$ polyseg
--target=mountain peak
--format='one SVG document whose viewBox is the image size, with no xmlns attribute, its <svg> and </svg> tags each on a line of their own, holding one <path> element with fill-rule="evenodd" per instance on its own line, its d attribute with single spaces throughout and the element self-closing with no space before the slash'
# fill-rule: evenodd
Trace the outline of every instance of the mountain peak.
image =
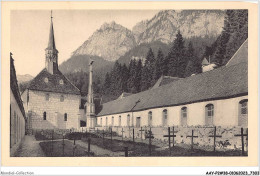
<svg viewBox="0 0 260 176">
<path fill-rule="evenodd" d="M 119 24 L 118 24 L 114 21 L 108 23 L 107 22 L 102 25 L 97 31 L 76 50 L 73 52 L 72 56 L 83 55 L 91 55 L 103 57 L 104 59 L 109 61 L 113 61 L 117 60 L 120 56 L 124 55 L 125 53 L 136 45 L 135 39 L 133 33 L 128 29 Z"/>
<path fill-rule="evenodd" d="M 121 28 L 126 29 L 126 28 L 121 25 L 116 23 L 115 21 L 112 21 L 108 23 L 106 21 L 100 28 L 101 30 L 105 30 L 110 28 L 115 29 L 123 29 Z"/>
<path fill-rule="evenodd" d="M 133 32 L 135 36 L 136 40 L 138 44 L 143 43 L 148 43 L 154 41 L 160 41 L 164 43 L 171 43 L 174 39 L 177 31 L 180 30 L 184 38 L 199 37 L 206 37 L 204 36 L 214 37 L 218 36 L 221 32 L 224 24 L 224 20 L 225 12 L 221 10 L 164 10 L 159 12 L 150 20 L 145 22 L 141 21 L 137 25 L 133 27 Z"/>
</svg>

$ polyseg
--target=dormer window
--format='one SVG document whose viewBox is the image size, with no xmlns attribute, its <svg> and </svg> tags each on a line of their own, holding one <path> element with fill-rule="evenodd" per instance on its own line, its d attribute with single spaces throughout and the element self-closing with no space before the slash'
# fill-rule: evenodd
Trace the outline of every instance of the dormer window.
<svg viewBox="0 0 260 176">
<path fill-rule="evenodd" d="M 62 85 L 64 84 L 64 81 L 62 79 L 58 82 Z"/>
<path fill-rule="evenodd" d="M 48 83 L 48 79 L 47 76 L 44 80 L 45 83 Z"/>
</svg>

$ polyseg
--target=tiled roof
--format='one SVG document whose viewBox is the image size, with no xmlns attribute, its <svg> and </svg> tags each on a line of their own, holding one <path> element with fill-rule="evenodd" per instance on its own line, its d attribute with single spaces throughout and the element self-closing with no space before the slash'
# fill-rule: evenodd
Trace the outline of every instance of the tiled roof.
<svg viewBox="0 0 260 176">
<path fill-rule="evenodd" d="M 17 103 L 19 107 L 19 108 L 22 113 L 25 119 L 25 113 L 22 100 L 21 99 L 21 98 L 17 82 L 16 71 L 14 65 L 12 56 L 10 56 L 10 86 Z"/>
<path fill-rule="evenodd" d="M 226 65 L 229 66 L 237 64 L 243 62 L 248 62 L 248 38 L 241 46 L 229 61 Z"/>
<path fill-rule="evenodd" d="M 172 106 L 210 100 L 229 98 L 248 94 L 248 63 L 243 61 L 247 61 L 247 55 L 244 55 L 245 57 L 242 62 L 236 61 L 237 64 L 220 67 L 220 68 L 199 74 L 190 77 L 184 78 L 154 89 L 150 89 L 146 91 L 131 95 L 123 99 L 119 99 L 103 104 L 102 111 L 96 116 L 101 116 L 120 113 L 134 111 L 138 111 L 152 108 Z"/>
<path fill-rule="evenodd" d="M 35 90 L 51 92 L 63 93 L 70 94 L 75 94 L 80 95 L 80 90 L 74 85 L 59 71 L 55 74 L 51 74 L 45 69 L 44 69 L 32 80 L 27 88 L 31 90 Z M 63 81 L 63 84 L 60 83 Z"/>
<path fill-rule="evenodd" d="M 209 65 L 209 63 L 207 59 L 205 57 L 202 62 L 202 65 Z"/>
<path fill-rule="evenodd" d="M 152 88 L 153 90 L 153 88 L 157 88 L 163 85 L 165 85 L 178 80 L 182 78 L 167 76 L 161 76 Z"/>
</svg>

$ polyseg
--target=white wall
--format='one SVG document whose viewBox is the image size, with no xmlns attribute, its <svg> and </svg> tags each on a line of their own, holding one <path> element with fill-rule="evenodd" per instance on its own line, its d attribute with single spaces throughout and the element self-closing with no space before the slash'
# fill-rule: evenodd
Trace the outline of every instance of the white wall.
<svg viewBox="0 0 260 176">
<path fill-rule="evenodd" d="M 105 116 L 101 116 L 97 117 L 97 122 L 99 126 L 105 126 L 106 118 L 107 116 L 108 120 L 108 126 L 111 126 L 112 116 L 114 117 L 114 126 L 118 126 L 118 118 L 121 114 L 121 126 L 127 126 L 127 115 L 129 114 L 131 119 L 130 125 L 132 126 L 132 118 L 134 121 L 134 126 L 136 126 L 136 117 L 141 117 L 141 126 L 148 126 L 148 111 L 152 111 L 153 126 L 162 126 L 163 122 L 163 109 L 167 109 L 168 113 L 168 117 L 167 124 L 169 126 L 177 125 L 181 125 L 181 107 L 187 107 L 187 126 L 205 125 L 205 106 L 208 104 L 214 104 L 214 110 L 213 125 L 218 126 L 238 126 L 239 106 L 239 102 L 244 99 L 248 99 L 248 96 L 242 96 L 240 97 L 232 98 L 220 100 L 208 101 L 189 104 L 179 106 L 167 107 L 151 109 L 135 112 L 133 112 L 133 118 L 132 117 L 132 112 L 126 113 L 117 114 Z M 102 119 L 102 125 L 101 122 L 101 117 Z"/>
<path fill-rule="evenodd" d="M 24 105 L 28 111 L 28 116 L 31 121 L 33 129 L 50 129 L 57 128 L 62 129 L 79 128 L 80 122 L 80 114 L 79 110 L 80 100 L 80 95 L 67 94 L 48 92 L 29 90 L 29 100 L 28 107 L 26 102 L 27 100 L 27 92 L 25 91 L 22 96 L 23 102 L 24 100 Z M 45 100 L 45 93 L 49 93 L 49 101 Z M 47 116 L 46 120 L 43 120 L 43 113 L 46 112 Z M 64 97 L 64 102 L 59 101 L 62 94 Z M 64 121 L 64 114 L 67 113 L 67 121 Z"/>
<path fill-rule="evenodd" d="M 11 93 L 10 98 L 10 119 L 10 124 L 11 122 L 10 129 L 10 140 L 11 156 L 13 155 L 25 134 L 25 118 L 22 113 L 18 105 L 11 89 L 10 90 Z"/>
</svg>

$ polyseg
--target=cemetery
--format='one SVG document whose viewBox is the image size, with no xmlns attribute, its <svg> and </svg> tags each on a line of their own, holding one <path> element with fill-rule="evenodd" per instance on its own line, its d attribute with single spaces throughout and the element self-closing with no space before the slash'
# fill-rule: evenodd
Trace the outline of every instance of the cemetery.
<svg viewBox="0 0 260 176">
<path fill-rule="evenodd" d="M 110 127 L 105 129 L 95 128 L 95 130 L 57 130 L 40 130 L 34 132 L 36 139 L 41 141 L 40 145 L 46 156 L 51 157 L 100 157 L 105 156 L 116 157 L 138 157 L 161 156 L 163 157 L 172 156 L 247 156 L 248 129 L 232 127 L 234 128 L 208 127 L 194 127 L 180 128 L 176 126 L 166 128 L 160 127 L 145 127 L 137 128 L 131 127 L 119 128 L 114 128 Z"/>
</svg>

